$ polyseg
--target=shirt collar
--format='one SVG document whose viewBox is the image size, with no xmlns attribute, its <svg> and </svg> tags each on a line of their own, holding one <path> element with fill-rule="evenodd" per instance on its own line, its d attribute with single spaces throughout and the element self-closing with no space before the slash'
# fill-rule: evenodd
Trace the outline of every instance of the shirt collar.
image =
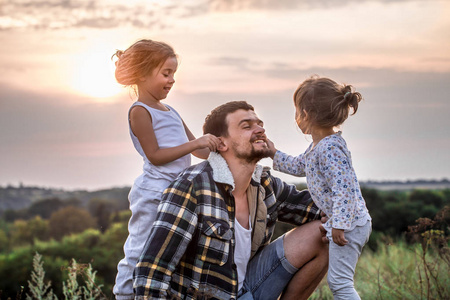
<svg viewBox="0 0 450 300">
<path fill-rule="evenodd" d="M 213 178 L 215 182 L 223 183 L 230 185 L 234 190 L 235 186 L 234 179 L 225 159 L 218 153 L 214 152 L 211 152 L 208 158 L 208 162 L 209 162 L 213 170 Z M 261 176 L 263 171 L 263 167 L 261 165 L 257 164 L 254 172 L 251 178 L 257 182 L 260 182 Z"/>
</svg>

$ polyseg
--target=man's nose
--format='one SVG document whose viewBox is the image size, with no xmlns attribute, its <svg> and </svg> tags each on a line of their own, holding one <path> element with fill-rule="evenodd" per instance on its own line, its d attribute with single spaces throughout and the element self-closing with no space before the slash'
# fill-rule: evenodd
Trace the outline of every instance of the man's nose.
<svg viewBox="0 0 450 300">
<path fill-rule="evenodd" d="M 255 132 L 259 134 L 264 133 L 265 133 L 265 130 L 263 126 L 256 124 L 256 127 Z"/>
</svg>

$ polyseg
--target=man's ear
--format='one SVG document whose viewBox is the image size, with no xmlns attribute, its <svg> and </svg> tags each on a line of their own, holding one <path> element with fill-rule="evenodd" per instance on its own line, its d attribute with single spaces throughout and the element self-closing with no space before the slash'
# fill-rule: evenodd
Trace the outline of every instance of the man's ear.
<svg viewBox="0 0 450 300">
<path fill-rule="evenodd" d="M 225 141 L 223 137 L 219 137 L 217 138 L 221 141 L 220 142 L 217 148 L 217 151 L 222 152 L 226 152 L 228 150 L 228 146 L 226 141 Z"/>
</svg>

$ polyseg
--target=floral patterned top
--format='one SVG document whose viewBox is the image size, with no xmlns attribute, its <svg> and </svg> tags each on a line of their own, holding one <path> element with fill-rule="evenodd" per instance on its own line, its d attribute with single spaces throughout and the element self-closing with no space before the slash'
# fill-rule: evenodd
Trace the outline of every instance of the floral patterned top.
<svg viewBox="0 0 450 300">
<path fill-rule="evenodd" d="M 320 209 L 325 212 L 329 219 L 324 225 L 328 233 L 327 236 L 331 237 L 331 228 L 344 229 L 348 232 L 357 226 L 361 226 L 371 219 L 364 200 L 361 193 L 359 183 L 352 165 L 351 156 L 345 141 L 342 137 L 340 131 L 338 133 L 325 137 L 313 148 L 313 143 L 308 147 L 304 154 L 294 157 L 277 150 L 273 160 L 273 166 L 275 170 L 301 177 L 306 177 L 307 181 L 307 185 L 313 200 Z"/>
</svg>

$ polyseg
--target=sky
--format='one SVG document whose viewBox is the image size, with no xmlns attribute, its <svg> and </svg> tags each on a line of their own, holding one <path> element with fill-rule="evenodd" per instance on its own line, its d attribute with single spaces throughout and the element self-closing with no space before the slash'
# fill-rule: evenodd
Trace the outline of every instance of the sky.
<svg viewBox="0 0 450 300">
<path fill-rule="evenodd" d="M 0 186 L 18 185 L 90 190 L 131 185 L 142 169 L 142 160 L 133 147 L 128 133 L 127 112 L 135 97 L 133 90 L 119 85 L 114 78 L 114 62 L 110 59 L 117 49 L 123 50 L 136 41 L 144 38 L 163 41 L 173 46 L 180 59 L 174 87 L 164 102 L 176 108 L 194 135 L 201 136 L 204 117 L 215 107 L 231 100 L 245 100 L 254 106 L 257 114 L 264 121 L 267 135 L 280 150 L 295 155 L 302 153 L 312 140 L 302 134 L 295 124 L 292 94 L 302 81 L 315 74 L 354 86 L 365 97 L 356 114 L 348 119 L 341 129 L 351 151 L 354 167 L 360 181 L 436 179 L 450 178 L 450 0 L 341 0 L 186 0 L 182 1 L 160 0 L 135 1 L 103 0 L 0 0 Z M 299 178 L 273 172 L 289 183 L 305 182 Z M 271 159 L 263 159 L 260 164 L 271 166 Z M 193 163 L 201 162 L 194 157 Z"/>
</svg>

